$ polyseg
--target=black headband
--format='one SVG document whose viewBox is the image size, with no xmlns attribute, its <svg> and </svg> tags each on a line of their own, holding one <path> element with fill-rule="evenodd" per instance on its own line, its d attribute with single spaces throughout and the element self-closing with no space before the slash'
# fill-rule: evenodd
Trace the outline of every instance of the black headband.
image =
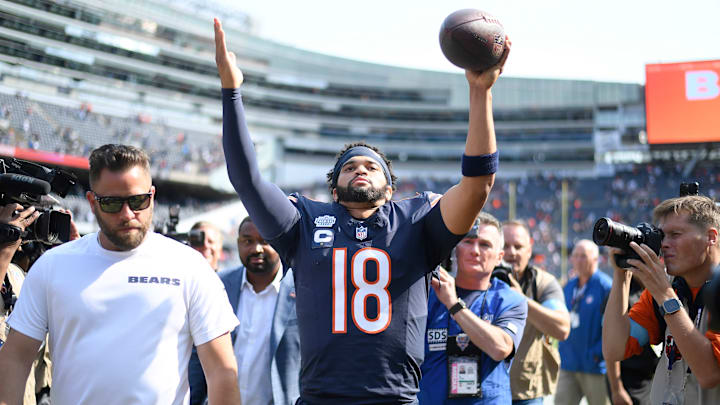
<svg viewBox="0 0 720 405">
<path fill-rule="evenodd" d="M 337 181 L 341 170 L 347 161 L 356 156 L 364 156 L 373 159 L 377 164 L 381 166 L 387 180 L 388 185 L 392 186 L 392 178 L 388 167 L 384 160 L 378 153 L 366 146 L 356 146 L 351 148 L 341 155 L 337 161 L 333 169 L 331 185 L 333 188 L 337 186 Z"/>
</svg>

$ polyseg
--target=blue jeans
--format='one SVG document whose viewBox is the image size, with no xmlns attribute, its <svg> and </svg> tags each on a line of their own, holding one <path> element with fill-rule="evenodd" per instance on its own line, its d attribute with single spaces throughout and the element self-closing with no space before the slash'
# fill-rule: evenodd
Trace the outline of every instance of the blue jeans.
<svg viewBox="0 0 720 405">
<path fill-rule="evenodd" d="M 523 400 L 513 400 L 512 403 L 514 405 L 543 405 L 543 400 L 544 400 L 543 396 L 538 398 Z"/>
</svg>

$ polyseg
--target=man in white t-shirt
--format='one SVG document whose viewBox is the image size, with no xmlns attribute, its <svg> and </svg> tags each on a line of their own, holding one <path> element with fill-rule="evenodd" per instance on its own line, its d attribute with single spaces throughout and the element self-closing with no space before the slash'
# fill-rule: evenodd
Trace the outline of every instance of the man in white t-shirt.
<svg viewBox="0 0 720 405">
<path fill-rule="evenodd" d="M 237 385 L 237 367 L 229 333 L 238 324 L 222 284 L 203 257 L 189 247 L 150 231 L 155 190 L 150 177 L 148 157 L 141 149 L 121 145 L 105 145 L 93 151 L 90 157 L 90 190 L 86 196 L 101 230 L 52 249 L 39 258 L 26 279 L 22 295 L 8 321 L 12 330 L 0 353 L 0 404 L 19 404 L 29 368 L 47 331 L 52 349 L 53 377 L 52 401 L 54 405 L 97 404 L 109 405 L 144 404 L 186 404 L 189 396 L 187 370 L 192 345 L 195 344 L 206 375 L 210 400 L 214 404 L 240 404 L 240 396 Z"/>
</svg>

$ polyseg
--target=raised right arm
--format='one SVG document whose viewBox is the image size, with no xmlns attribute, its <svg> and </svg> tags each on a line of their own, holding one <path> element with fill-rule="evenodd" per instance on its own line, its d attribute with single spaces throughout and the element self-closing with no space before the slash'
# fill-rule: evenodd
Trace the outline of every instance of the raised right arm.
<svg viewBox="0 0 720 405">
<path fill-rule="evenodd" d="M 222 86 L 223 114 L 223 147 L 230 180 L 261 234 L 267 240 L 275 239 L 289 229 L 300 218 L 296 208 L 276 185 L 263 179 L 260 173 L 252 140 L 247 127 L 239 88 L 243 80 L 243 75 L 237 66 L 235 54 L 227 51 L 224 32 L 219 20 L 214 21 L 216 52 L 216 62 Z"/>
</svg>

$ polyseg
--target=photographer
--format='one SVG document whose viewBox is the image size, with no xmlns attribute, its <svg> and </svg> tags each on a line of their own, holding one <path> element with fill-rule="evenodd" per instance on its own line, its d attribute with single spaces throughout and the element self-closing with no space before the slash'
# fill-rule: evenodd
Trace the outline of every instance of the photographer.
<svg viewBox="0 0 720 405">
<path fill-rule="evenodd" d="M 10 233 L 14 233 L 19 236 L 23 232 L 25 228 L 34 222 L 40 214 L 35 209 L 35 207 L 31 206 L 25 209 L 19 204 L 7 204 L 0 207 L 0 223 L 3 228 L 2 237 L 0 241 L 0 279 L 5 280 L 8 269 L 15 253 L 18 249 L 21 242 L 21 237 L 14 240 L 7 240 L 6 236 L 10 236 Z M 6 308 L 0 306 L 0 310 L 5 310 Z M 12 227 L 17 228 L 12 231 Z M 3 283 L 3 288 L 7 287 Z"/>
<path fill-rule="evenodd" d="M 11 262 L 21 243 L 20 237 L 26 226 L 31 225 L 40 214 L 35 208 L 31 206 L 25 209 L 19 204 L 7 204 L 0 207 L 0 226 L 2 230 L 0 238 L 0 274 L 2 298 L 0 302 L 0 351 L 7 337 L 6 319 L 12 309 L 15 300 L 21 289 L 24 278 L 24 274 L 21 268 Z M 34 373 L 31 373 L 24 392 L 23 405 L 35 405 L 35 394 Z M 5 382 L 0 381 L 0 385 Z"/>
<path fill-rule="evenodd" d="M 684 196 L 663 201 L 653 212 L 653 220 L 664 233 L 661 245 L 664 263 L 648 245 L 631 242 L 630 247 L 641 259 L 627 259 L 628 268 L 619 267 L 614 256 L 623 252 L 617 248 L 611 249 L 611 263 L 614 269 L 613 282 L 605 313 L 603 333 L 603 354 L 608 361 L 620 360 L 640 353 L 642 346 L 647 343 L 656 344 L 663 342 L 664 346 L 653 380 L 651 391 L 651 404 L 720 404 L 720 335 L 707 330 L 708 317 L 703 307 L 702 294 L 703 288 L 712 275 L 711 271 L 720 261 L 718 234 L 720 227 L 720 210 L 710 198 L 699 196 Z M 637 277 L 646 288 L 639 301 L 627 311 L 631 277 Z M 670 281 L 666 275 L 674 276 Z"/>
<path fill-rule="evenodd" d="M 220 229 L 212 223 L 205 221 L 198 221 L 191 228 L 191 232 L 196 231 L 194 234 L 200 236 L 197 241 L 193 236 L 189 237 L 190 246 L 197 251 L 200 252 L 216 273 L 219 269 L 219 262 L 222 256 L 223 244 L 223 238 Z"/>
<path fill-rule="evenodd" d="M 551 339 L 564 340 L 568 337 L 570 329 L 570 320 L 561 286 L 553 275 L 531 264 L 533 244 L 529 229 L 524 221 L 514 220 L 503 223 L 504 245 L 504 260 L 513 267 L 509 278 L 511 288 L 527 297 L 528 309 L 527 321 L 521 342 L 517 350 L 516 359 L 510 371 L 513 400 L 516 404 L 542 404 L 543 397 L 553 394 L 556 388 L 560 362 L 560 354 Z"/>
</svg>

